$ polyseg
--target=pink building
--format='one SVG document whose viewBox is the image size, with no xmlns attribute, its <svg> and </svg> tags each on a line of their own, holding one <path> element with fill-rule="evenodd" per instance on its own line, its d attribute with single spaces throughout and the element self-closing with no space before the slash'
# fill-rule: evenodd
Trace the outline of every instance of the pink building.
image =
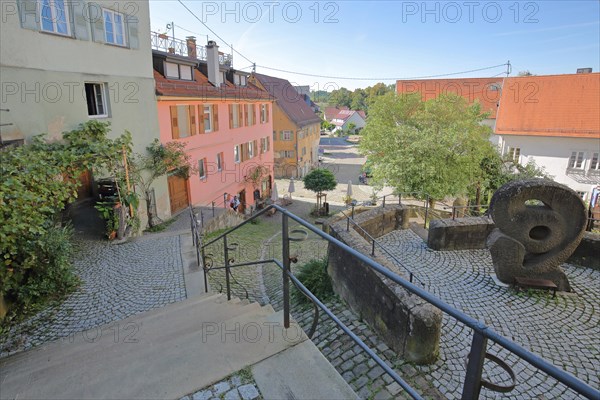
<svg viewBox="0 0 600 400">
<path fill-rule="evenodd" d="M 267 92 L 248 82 L 248 74 L 230 68 L 230 56 L 218 52 L 217 44 L 210 41 L 206 47 L 196 47 L 195 39 L 189 37 L 183 46 L 177 47 L 177 41 L 171 38 L 166 52 L 155 46 L 153 60 L 161 142 L 166 143 L 174 140 L 186 143 L 186 150 L 199 170 L 187 179 L 181 178 L 174 173 L 168 177 L 169 195 L 172 214 L 191 204 L 195 206 L 209 206 L 213 201 L 220 207 L 229 202 L 230 197 L 237 196 L 241 203 L 238 211 L 243 212 L 252 207 L 260 207 L 270 196 L 273 174 L 272 117 L 272 100 Z"/>
</svg>

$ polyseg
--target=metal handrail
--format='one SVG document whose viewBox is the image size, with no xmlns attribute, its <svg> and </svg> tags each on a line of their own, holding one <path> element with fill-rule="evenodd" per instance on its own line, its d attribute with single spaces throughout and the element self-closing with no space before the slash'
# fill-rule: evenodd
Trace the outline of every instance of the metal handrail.
<svg viewBox="0 0 600 400">
<path fill-rule="evenodd" d="M 473 330 L 473 338 L 467 364 L 466 377 L 463 386 L 462 399 L 478 398 L 482 383 L 482 373 L 488 339 L 494 342 L 580 394 L 592 399 L 600 399 L 600 392 L 574 376 L 558 368 L 514 342 L 502 336 L 486 325 L 444 302 L 427 291 L 417 286 L 368 257 L 281 207 L 277 205 L 270 205 L 235 227 L 230 229 L 202 247 L 202 249 L 238 229 L 273 208 L 282 214 L 283 256 L 283 262 L 275 262 L 283 271 L 283 289 L 284 294 L 283 305 L 284 327 L 289 328 L 290 307 L 289 302 L 289 280 L 301 284 L 290 270 L 289 265 L 289 251 L 288 218 L 292 220 L 356 258 L 372 269 L 451 316 Z M 349 329 L 310 292 L 305 288 L 305 294 L 310 293 L 309 297 L 347 334 L 399 384 L 414 398 L 421 398 L 418 394 L 375 354 Z M 226 268 L 230 268 L 226 258 Z M 258 261 L 247 265 L 262 263 Z"/>
<path fill-rule="evenodd" d="M 366 234 L 371 241 L 372 245 L 372 250 L 371 255 L 374 256 L 375 254 L 375 245 L 379 246 L 386 254 L 386 255 L 392 259 L 400 266 L 405 269 L 409 276 L 409 280 L 412 284 L 413 278 L 424 287 L 428 286 L 421 280 L 407 267 L 399 260 L 384 246 L 380 243 L 352 218 L 348 216 L 342 211 L 341 213 L 346 217 L 347 221 L 347 231 L 349 231 L 349 224 L 350 222 L 355 226 L 359 228 L 364 234 Z"/>
</svg>

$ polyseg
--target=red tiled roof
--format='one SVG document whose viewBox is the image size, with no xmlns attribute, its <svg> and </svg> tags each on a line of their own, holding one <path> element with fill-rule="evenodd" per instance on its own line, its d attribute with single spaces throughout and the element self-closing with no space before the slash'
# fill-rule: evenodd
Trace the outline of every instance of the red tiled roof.
<svg viewBox="0 0 600 400">
<path fill-rule="evenodd" d="M 194 71 L 194 81 L 188 81 L 168 79 L 161 75 L 158 71 L 154 70 L 154 77 L 156 85 L 156 94 L 160 96 L 190 97 L 215 99 L 240 101 L 244 100 L 265 99 L 272 99 L 270 95 L 265 91 L 250 83 L 245 86 L 237 86 L 229 82 L 226 83 L 220 87 L 216 87 L 208 81 L 208 78 L 195 68 Z"/>
<path fill-rule="evenodd" d="M 504 84 L 504 91 L 499 108 L 496 126 L 496 133 L 503 134 L 542 136 L 583 137 L 600 139 L 600 73 L 534 76 L 507 78 Z"/>
<path fill-rule="evenodd" d="M 343 106 L 341 107 L 326 107 L 324 111 L 324 116 L 327 121 L 331 121 L 340 111 L 341 110 L 348 110 L 348 107 Z"/>
<path fill-rule="evenodd" d="M 254 74 L 257 79 L 267 92 L 276 99 L 277 103 L 285 113 L 294 123 L 300 127 L 315 123 L 322 121 L 305 102 L 303 96 L 299 95 L 295 88 L 287 80 L 260 74 Z"/>
<path fill-rule="evenodd" d="M 424 101 L 437 98 L 440 94 L 453 93 L 458 95 L 466 99 L 471 103 L 477 100 L 481 104 L 483 112 L 490 112 L 489 118 L 496 118 L 497 106 L 501 94 L 501 90 L 492 90 L 494 86 L 499 88 L 502 87 L 503 78 L 499 78 L 466 78 L 444 79 L 406 80 L 398 80 L 396 83 L 396 89 L 398 94 L 420 92 Z"/>
</svg>

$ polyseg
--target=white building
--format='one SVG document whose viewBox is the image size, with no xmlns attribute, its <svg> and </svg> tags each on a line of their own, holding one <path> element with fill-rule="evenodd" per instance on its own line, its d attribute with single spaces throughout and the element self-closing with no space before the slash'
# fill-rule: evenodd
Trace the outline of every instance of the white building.
<svg viewBox="0 0 600 400">
<path fill-rule="evenodd" d="M 600 184 L 600 73 L 595 73 L 506 78 L 503 87 L 503 92 L 498 111 L 495 134 L 502 154 L 511 156 L 523 165 L 532 160 L 552 176 L 554 180 L 567 186 L 578 192 L 585 201 L 589 201 L 593 189 Z"/>
<path fill-rule="evenodd" d="M 116 137 L 126 130 L 131 131 L 135 151 L 141 153 L 159 134 L 150 42 L 149 3 L 111 0 L 88 1 L 46 0 L 19 0 L 11 2 L 3 2 L 0 41 L 0 82 L 2 87 L 0 140 L 4 143 L 16 140 L 28 140 L 38 134 L 45 133 L 54 138 L 59 138 L 63 132 L 72 130 L 90 119 L 111 123 L 112 134 Z M 170 214 L 166 177 L 157 180 L 154 187 L 158 215 L 165 218 Z M 140 207 L 140 216 L 145 219 L 145 207 Z"/>
</svg>

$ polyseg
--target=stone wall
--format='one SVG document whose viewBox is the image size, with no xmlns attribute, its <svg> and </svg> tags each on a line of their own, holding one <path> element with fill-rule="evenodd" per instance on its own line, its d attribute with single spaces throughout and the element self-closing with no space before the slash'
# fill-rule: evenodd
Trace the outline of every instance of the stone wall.
<svg viewBox="0 0 600 400">
<path fill-rule="evenodd" d="M 375 271 L 363 262 L 330 243 L 329 247 L 328 272 L 332 279 L 335 292 L 347 302 L 353 311 L 359 314 L 400 357 L 419 364 L 433 363 L 438 358 L 442 316 L 441 311 Z M 408 225 L 407 209 L 401 206 L 392 206 L 385 209 L 377 208 L 357 216 L 356 221 L 372 235 L 376 237 L 389 232 L 396 228 Z M 371 245 L 354 229 L 346 230 L 346 220 L 329 223 L 330 234 L 354 249 L 366 255 L 370 254 Z M 370 257 L 383 266 L 396 273 L 402 275 L 394 264 L 381 255 Z"/>
<path fill-rule="evenodd" d="M 202 230 L 204 234 L 216 231 L 222 229 L 231 228 L 239 224 L 245 220 L 244 216 L 230 209 L 226 209 L 225 211 L 206 222 Z"/>
<path fill-rule="evenodd" d="M 586 267 L 591 268 L 596 270 L 600 270 L 600 234 L 594 233 L 586 232 L 583 238 L 573 254 L 570 257 L 566 262 L 569 263 Z"/>
<path fill-rule="evenodd" d="M 434 250 L 457 250 L 480 249 L 486 248 L 486 241 L 489 235 L 495 227 L 493 220 L 488 217 L 469 217 L 467 218 L 446 219 L 434 220 L 429 223 L 428 239 L 427 246 Z"/>
</svg>

